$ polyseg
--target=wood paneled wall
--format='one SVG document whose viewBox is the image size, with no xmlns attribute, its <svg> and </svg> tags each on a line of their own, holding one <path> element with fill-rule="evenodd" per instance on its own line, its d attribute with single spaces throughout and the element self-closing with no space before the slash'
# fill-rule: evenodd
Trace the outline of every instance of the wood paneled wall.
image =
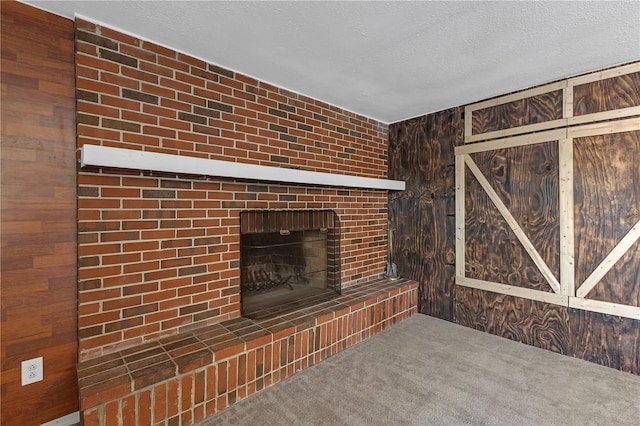
<svg viewBox="0 0 640 426">
<path fill-rule="evenodd" d="M 463 107 L 447 110 L 391 125 L 389 136 L 389 179 L 406 180 L 406 190 L 402 192 L 391 192 L 389 206 L 391 225 L 394 230 L 394 241 L 393 259 L 400 275 L 421 282 L 419 312 L 451 321 L 453 320 L 453 289 L 455 274 L 455 233 L 454 146 L 462 143 L 464 127 L 462 117 Z"/>
<path fill-rule="evenodd" d="M 559 276 L 559 236 L 558 209 L 558 145 L 555 141 L 542 144 L 480 152 L 471 156 L 481 171 L 513 216 L 556 277 Z M 550 292 L 550 285 L 542 275 L 505 220 L 472 174 L 466 173 L 466 189 L 472 195 L 467 200 L 465 221 L 467 237 L 466 258 L 469 267 L 467 277 Z"/>
<path fill-rule="evenodd" d="M 1 206 L 1 297 L 2 303 L 1 324 L 2 390 L 1 425 L 36 425 L 70 414 L 78 409 L 76 370 L 77 354 L 77 332 L 75 142 L 75 118 L 73 22 L 20 3 L 1 1 L 2 99 L 1 159 L 2 163 Z M 44 364 L 44 381 L 21 387 L 21 361 L 41 356 Z"/>
<path fill-rule="evenodd" d="M 553 83 L 547 91 L 543 88 L 532 89 L 530 97 L 520 100 L 516 94 L 505 97 L 508 101 L 490 100 L 477 107 L 467 107 L 464 118 L 460 107 L 390 125 L 390 178 L 407 180 L 407 190 L 390 196 L 391 225 L 395 228 L 393 258 L 402 276 L 420 282 L 420 312 L 521 342 L 640 375 L 640 321 L 631 317 L 604 314 L 456 284 L 454 180 L 454 151 L 477 141 L 554 128 L 561 129 L 588 122 L 590 115 L 599 120 L 616 119 L 614 109 L 629 121 L 640 120 L 640 74 L 626 71 L 621 74 L 595 81 L 579 77 L 572 83 Z M 610 134 L 573 137 L 575 264 L 575 283 L 579 286 L 640 218 L 639 131 L 618 132 Z M 509 147 L 497 143 L 490 149 L 468 154 L 554 277 L 561 279 L 561 230 L 559 197 L 560 175 L 559 140 Z M 476 178 L 465 167 L 464 184 L 464 276 L 480 283 L 498 283 L 569 300 L 578 298 L 556 294 Z M 636 242 L 585 298 L 634 307 L 640 306 L 640 240 Z M 567 90 L 572 90 L 573 97 L 566 97 Z"/>
</svg>

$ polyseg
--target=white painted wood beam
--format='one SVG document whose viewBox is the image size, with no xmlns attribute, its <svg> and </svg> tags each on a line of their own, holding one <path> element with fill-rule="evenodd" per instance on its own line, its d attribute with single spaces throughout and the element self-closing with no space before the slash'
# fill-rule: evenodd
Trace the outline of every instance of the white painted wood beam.
<svg viewBox="0 0 640 426">
<path fill-rule="evenodd" d="M 258 165 L 177 155 L 93 145 L 84 145 L 81 149 L 81 166 L 109 167 L 139 170 L 146 170 L 170 173 L 213 176 L 263 181 L 271 181 L 295 184 L 304 184 L 337 187 L 345 187 L 388 190 L 405 190 L 405 181 L 379 179 L 356 176 L 293 169 Z"/>
</svg>

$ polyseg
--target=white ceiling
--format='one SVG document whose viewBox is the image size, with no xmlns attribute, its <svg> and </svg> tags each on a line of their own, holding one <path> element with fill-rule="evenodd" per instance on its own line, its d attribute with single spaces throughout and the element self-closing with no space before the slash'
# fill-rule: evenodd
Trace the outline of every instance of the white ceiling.
<svg viewBox="0 0 640 426">
<path fill-rule="evenodd" d="M 28 1 L 24 2 L 69 18 L 76 14 L 262 80 L 384 122 L 390 123 L 605 67 L 640 59 L 640 1 L 539 2 L 439 1 L 406 2 L 396 1 L 291 1 L 287 2 L 253 1 Z"/>
</svg>

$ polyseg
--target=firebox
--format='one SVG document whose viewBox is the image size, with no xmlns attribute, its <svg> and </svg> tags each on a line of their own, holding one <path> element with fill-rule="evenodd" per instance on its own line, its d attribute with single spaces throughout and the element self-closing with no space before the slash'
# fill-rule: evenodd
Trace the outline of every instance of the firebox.
<svg viewBox="0 0 640 426">
<path fill-rule="evenodd" d="M 268 318 L 324 302 L 340 294 L 339 223 L 335 213 L 330 210 L 265 210 L 240 212 L 241 232 L 240 244 L 241 294 L 241 312 L 244 317 L 255 319 Z"/>
</svg>

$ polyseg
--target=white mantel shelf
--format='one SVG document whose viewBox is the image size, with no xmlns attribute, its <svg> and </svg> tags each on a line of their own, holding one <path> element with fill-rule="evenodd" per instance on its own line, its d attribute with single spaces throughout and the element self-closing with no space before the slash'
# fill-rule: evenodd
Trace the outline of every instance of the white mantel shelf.
<svg viewBox="0 0 640 426">
<path fill-rule="evenodd" d="M 224 161 L 185 156 L 94 145 L 84 145 L 81 149 L 81 167 L 92 166 L 154 171 L 181 174 L 201 175 L 298 184 L 389 190 L 405 190 L 405 181 L 369 178 L 365 177 L 318 172 Z"/>
</svg>

